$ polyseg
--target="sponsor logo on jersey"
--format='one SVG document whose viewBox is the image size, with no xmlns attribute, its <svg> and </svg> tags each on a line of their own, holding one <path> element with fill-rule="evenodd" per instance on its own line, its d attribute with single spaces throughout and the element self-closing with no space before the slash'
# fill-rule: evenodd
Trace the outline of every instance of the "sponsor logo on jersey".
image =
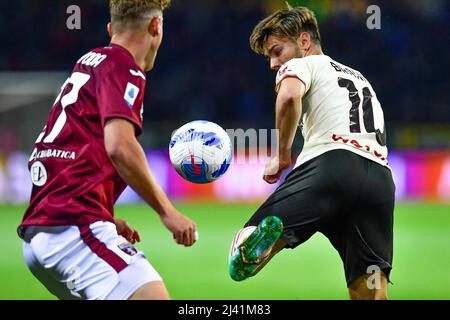
<svg viewBox="0 0 450 320">
<path fill-rule="evenodd" d="M 344 144 L 350 145 L 356 148 L 357 149 L 363 150 L 374 155 L 374 156 L 382 161 L 385 161 L 387 164 L 387 160 L 386 157 L 388 157 L 382 154 L 384 153 L 379 152 L 372 147 L 372 149 L 370 146 L 361 144 L 358 140 L 345 138 L 344 137 L 333 134 L 331 139 L 335 142 L 340 142 Z"/>
<path fill-rule="evenodd" d="M 37 161 L 31 166 L 30 171 L 32 182 L 35 185 L 39 187 L 43 186 L 47 181 L 47 172 L 45 166 L 39 161 Z"/>
<path fill-rule="evenodd" d="M 29 161 L 33 161 L 38 159 L 49 158 L 55 158 L 68 159 L 75 160 L 76 156 L 76 153 L 72 151 L 59 150 L 55 149 L 50 149 L 46 150 L 38 151 L 35 149 L 32 154 L 29 160 Z"/>
<path fill-rule="evenodd" d="M 124 98 L 129 108 L 132 109 L 139 93 L 139 88 L 133 84 L 128 82 L 125 92 Z"/>
</svg>

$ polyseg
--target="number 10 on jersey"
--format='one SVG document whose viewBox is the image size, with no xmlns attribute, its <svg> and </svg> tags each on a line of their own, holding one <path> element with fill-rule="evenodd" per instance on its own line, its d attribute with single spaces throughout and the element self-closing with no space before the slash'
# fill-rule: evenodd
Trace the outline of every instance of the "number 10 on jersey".
<svg viewBox="0 0 450 320">
<path fill-rule="evenodd" d="M 349 127 L 350 133 L 361 133 L 360 114 L 360 110 L 361 100 L 359 92 L 354 83 L 354 82 L 348 79 L 338 77 L 338 83 L 340 87 L 345 88 L 349 91 L 349 98 L 352 105 L 351 106 L 349 115 L 350 117 L 350 125 Z M 383 122 L 383 132 L 379 129 L 375 129 L 375 124 L 373 106 L 372 101 L 373 95 L 368 87 L 362 88 L 363 98 L 362 104 L 364 127 L 367 133 L 376 133 L 377 140 L 380 145 L 385 146 L 386 144 L 386 133 Z"/>
</svg>

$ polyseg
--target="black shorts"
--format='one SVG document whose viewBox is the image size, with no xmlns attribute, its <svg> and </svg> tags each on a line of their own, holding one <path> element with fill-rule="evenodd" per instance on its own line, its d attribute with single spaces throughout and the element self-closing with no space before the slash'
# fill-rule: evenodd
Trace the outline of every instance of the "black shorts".
<svg viewBox="0 0 450 320">
<path fill-rule="evenodd" d="M 323 233 L 339 253 L 344 265 L 347 286 L 358 278 L 369 273 L 368 268 L 376 265 L 385 273 L 389 281 L 393 254 L 393 215 L 395 199 L 395 187 L 391 172 L 388 168 L 377 163 L 346 150 L 334 150 L 325 153 L 303 164 L 291 172 L 282 183 L 249 220 L 245 226 L 257 225 L 264 217 L 273 215 L 278 217 L 283 221 L 284 227 L 282 238 L 287 244 L 286 248 L 294 248 L 307 240 L 317 231 Z"/>
</svg>

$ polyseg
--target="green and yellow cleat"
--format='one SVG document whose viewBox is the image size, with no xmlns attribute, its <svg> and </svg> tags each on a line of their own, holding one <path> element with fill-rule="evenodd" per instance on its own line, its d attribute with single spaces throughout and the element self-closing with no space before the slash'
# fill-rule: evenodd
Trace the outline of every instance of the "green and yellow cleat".
<svg viewBox="0 0 450 320">
<path fill-rule="evenodd" d="M 283 223 L 277 216 L 269 216 L 264 218 L 246 240 L 239 245 L 232 254 L 229 267 L 229 272 L 232 279 L 236 281 L 241 281 L 251 277 L 260 264 L 269 256 L 270 250 L 280 237 L 283 231 Z"/>
</svg>

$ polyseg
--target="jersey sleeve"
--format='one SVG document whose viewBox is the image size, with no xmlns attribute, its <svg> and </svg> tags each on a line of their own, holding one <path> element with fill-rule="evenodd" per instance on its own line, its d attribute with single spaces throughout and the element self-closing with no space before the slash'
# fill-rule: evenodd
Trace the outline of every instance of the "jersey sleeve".
<svg viewBox="0 0 450 320">
<path fill-rule="evenodd" d="M 98 81 L 96 91 L 98 108 L 101 120 L 102 127 L 104 127 L 107 120 L 113 118 L 120 118 L 128 120 L 135 125 L 137 135 L 142 132 L 142 124 L 141 109 L 143 100 L 145 85 L 145 81 L 140 78 L 135 76 L 130 72 L 130 68 L 126 65 L 119 65 L 117 64 L 105 70 L 98 72 Z"/>
<path fill-rule="evenodd" d="M 311 85 L 312 77 L 312 70 L 310 65 L 306 59 L 292 59 L 283 65 L 279 70 L 276 77 L 276 82 L 275 91 L 278 93 L 280 85 L 282 80 L 288 77 L 295 77 L 302 81 L 305 85 L 306 89 L 305 93 L 308 92 Z"/>
</svg>

